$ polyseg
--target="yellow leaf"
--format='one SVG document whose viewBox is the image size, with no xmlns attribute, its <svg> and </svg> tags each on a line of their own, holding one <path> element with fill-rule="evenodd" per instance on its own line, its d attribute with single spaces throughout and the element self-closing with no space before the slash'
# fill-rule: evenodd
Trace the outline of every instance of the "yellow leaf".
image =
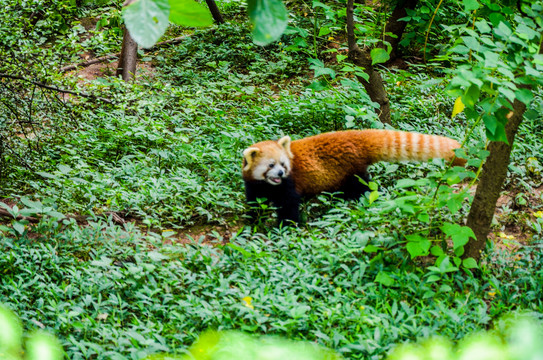
<svg viewBox="0 0 543 360">
<path fill-rule="evenodd" d="M 242 300 L 244 304 L 244 306 L 248 307 L 252 309 L 254 309 L 254 306 L 250 303 L 252 303 L 252 298 L 248 296 L 247 296 L 243 298 L 242 299 Z"/>
<path fill-rule="evenodd" d="M 451 118 L 454 118 L 457 114 L 462 112 L 464 110 L 465 106 L 462 101 L 460 96 L 455 101 Z"/>
</svg>

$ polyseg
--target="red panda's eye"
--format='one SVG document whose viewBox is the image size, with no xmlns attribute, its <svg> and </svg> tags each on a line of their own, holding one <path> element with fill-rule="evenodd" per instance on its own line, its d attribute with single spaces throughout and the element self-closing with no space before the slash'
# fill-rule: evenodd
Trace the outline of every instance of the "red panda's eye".
<svg viewBox="0 0 543 360">
<path fill-rule="evenodd" d="M 270 165 L 269 163 L 269 168 L 273 168 L 274 166 L 274 165 L 272 162 Z"/>
</svg>

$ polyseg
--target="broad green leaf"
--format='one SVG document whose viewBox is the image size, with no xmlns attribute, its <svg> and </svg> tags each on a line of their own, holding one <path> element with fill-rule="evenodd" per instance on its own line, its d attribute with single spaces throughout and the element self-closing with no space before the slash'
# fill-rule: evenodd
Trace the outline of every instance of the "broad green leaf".
<svg viewBox="0 0 543 360">
<path fill-rule="evenodd" d="M 124 8 L 122 13 L 126 26 L 135 42 L 142 47 L 147 48 L 153 46 L 164 33 L 169 23 L 169 18 L 170 6 L 168 0 L 136 0 Z"/>
<path fill-rule="evenodd" d="M 491 116 L 491 115 L 486 114 L 484 115 L 483 116 L 483 121 L 485 125 L 487 131 L 487 135 L 489 133 L 493 135 L 495 134 L 499 123 L 495 116 Z"/>
<path fill-rule="evenodd" d="M 427 239 L 420 236 L 416 234 L 406 236 L 408 243 L 406 244 L 406 248 L 410 255 L 412 259 L 418 256 L 428 255 L 431 246 L 431 242 Z"/>
<path fill-rule="evenodd" d="M 24 233 L 25 229 L 25 225 L 23 223 L 19 222 L 14 222 L 13 225 L 14 230 L 20 235 L 22 235 Z"/>
<path fill-rule="evenodd" d="M 340 63 L 348 57 L 349 56 L 338 54 L 337 53 L 336 58 L 337 62 Z M 344 71 L 343 69 L 340 71 Z"/>
<path fill-rule="evenodd" d="M 43 208 L 43 206 L 41 202 L 39 201 L 33 201 L 27 198 L 27 197 L 23 197 L 19 200 L 26 206 L 31 209 L 35 209 L 41 211 Z"/>
<path fill-rule="evenodd" d="M 263 46 L 279 39 L 282 34 L 285 30 L 288 22 L 288 13 L 282 1 L 283 0 L 248 0 L 248 10 L 250 19 L 253 25 L 253 41 L 258 45 L 262 45 Z"/>
<path fill-rule="evenodd" d="M 534 96 L 532 92 L 532 91 L 529 90 L 524 88 L 519 88 L 515 93 L 515 95 L 516 99 L 527 105 L 531 102 Z"/>
<path fill-rule="evenodd" d="M 377 275 L 375 279 L 375 282 L 381 283 L 382 285 L 387 286 L 392 286 L 394 283 L 394 279 L 390 276 L 388 272 L 382 271 L 380 271 Z"/>
<path fill-rule="evenodd" d="M 443 249 L 439 246 L 435 245 L 431 247 L 430 253 L 435 256 L 443 256 L 444 254 Z"/>
<path fill-rule="evenodd" d="M 69 174 L 72 170 L 73 169 L 69 166 L 65 165 L 63 165 L 62 164 L 58 166 L 59 169 L 61 173 L 67 175 L 65 174 Z"/>
<path fill-rule="evenodd" d="M 371 204 L 379 197 L 379 193 L 376 191 L 372 191 L 369 196 L 369 203 Z"/>
<path fill-rule="evenodd" d="M 321 79 L 313 82 L 308 86 L 307 87 L 315 91 L 322 91 L 327 89 L 331 87 L 330 86 L 326 79 Z"/>
<path fill-rule="evenodd" d="M 464 10 L 467 12 L 473 11 L 478 9 L 480 6 L 479 2 L 476 0 L 464 0 L 462 1 L 464 8 Z"/>
<path fill-rule="evenodd" d="M 476 260 L 470 257 L 463 260 L 462 264 L 464 267 L 469 269 L 474 268 L 478 268 L 478 264 L 477 264 Z"/>
<path fill-rule="evenodd" d="M 208 8 L 192 0 L 169 0 L 170 9 L 169 20 L 175 24 L 193 27 L 203 27 L 213 25 L 213 20 L 211 14 Z"/>
<path fill-rule="evenodd" d="M 462 102 L 462 98 L 460 97 L 458 97 L 455 101 L 451 118 L 454 118 L 455 116 L 463 111 L 465 107 L 464 103 Z"/>
<path fill-rule="evenodd" d="M 418 213 L 417 215 L 417 219 L 422 222 L 427 223 L 429 223 L 430 219 L 429 214 L 425 211 Z"/>
<path fill-rule="evenodd" d="M 443 223 L 445 224 L 441 227 L 442 231 L 452 239 L 454 249 L 463 246 L 467 244 L 470 238 L 474 239 L 476 238 L 471 228 L 457 224 L 449 223 Z"/>
<path fill-rule="evenodd" d="M 512 35 L 512 31 L 508 25 L 507 25 L 502 21 L 501 20 L 496 29 L 494 29 L 494 33 L 503 39 L 506 40 Z"/>
<path fill-rule="evenodd" d="M 52 179 L 56 179 L 58 177 L 54 175 L 46 172 L 35 172 L 39 175 L 46 178 Z"/>
<path fill-rule="evenodd" d="M 499 54 L 494 52 L 488 51 L 483 54 L 485 59 L 484 66 L 488 68 L 495 68 L 498 66 L 499 60 Z"/>
<path fill-rule="evenodd" d="M 486 20 L 479 20 L 475 22 L 475 26 L 476 26 L 480 33 L 487 33 L 491 32 L 491 28 Z"/>
<path fill-rule="evenodd" d="M 380 249 L 380 248 L 374 245 L 366 245 L 368 246 L 364 247 L 363 251 L 367 253 L 374 253 L 379 251 Z"/>
<path fill-rule="evenodd" d="M 471 85 L 466 91 L 462 97 L 462 102 L 467 106 L 473 108 L 477 102 L 479 98 L 480 94 L 480 90 L 478 86 L 476 85 Z"/>
<path fill-rule="evenodd" d="M 390 59 L 390 57 L 386 50 L 385 50 L 381 48 L 373 48 L 370 53 L 370 55 L 372 59 L 372 65 L 374 65 L 380 63 L 384 63 Z"/>
</svg>

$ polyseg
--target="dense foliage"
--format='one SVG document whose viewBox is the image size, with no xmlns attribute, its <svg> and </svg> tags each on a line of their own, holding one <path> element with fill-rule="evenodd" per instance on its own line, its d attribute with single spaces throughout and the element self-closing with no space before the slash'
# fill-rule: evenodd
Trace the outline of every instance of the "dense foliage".
<svg viewBox="0 0 543 360">
<path fill-rule="evenodd" d="M 233 20 L 210 29 L 190 30 L 171 26 L 166 36 L 188 35 L 181 44 L 142 52 L 136 81 L 130 84 L 102 74 L 88 81 L 83 70 L 66 74 L 59 69 L 84 57 L 118 52 L 121 41 L 121 13 L 117 3 L 52 0 L 47 8 L 39 2 L 2 3 L 0 27 L 0 73 L 13 76 L 0 78 L 0 208 L 9 214 L 0 219 L 0 301 L 16 312 L 27 332 L 40 327 L 58 336 L 69 359 L 138 359 L 157 352 L 182 353 L 204 329 L 235 330 L 317 342 L 353 359 L 381 359 L 395 344 L 437 334 L 457 341 L 477 330 L 492 328 L 493 321 L 509 311 L 528 311 L 540 318 L 543 311 L 542 239 L 543 235 L 541 91 L 534 89 L 529 112 L 517 138 L 507 183 L 488 251 L 480 264 L 461 264 L 455 251 L 468 236 L 460 225 L 469 207 L 469 198 L 485 148 L 487 129 L 473 124 L 474 113 L 460 113 L 451 119 L 457 95 L 467 107 L 494 95 L 486 85 L 478 94 L 468 86 L 465 94 L 447 92 L 460 63 L 469 63 L 476 54 L 459 46 L 473 40 L 486 41 L 465 29 L 473 10 L 463 5 L 442 7 L 426 35 L 437 2 L 428 1 L 408 15 L 411 21 L 402 44 L 411 64 L 407 69 L 381 68 L 391 103 L 394 128 L 443 135 L 464 141 L 471 161 L 469 170 L 449 169 L 442 161 L 419 164 L 375 164 L 370 170 L 379 189 L 357 201 L 346 202 L 329 193 L 304 203 L 305 225 L 295 228 L 273 228 L 273 218 L 251 227 L 245 225 L 242 182 L 240 176 L 241 151 L 253 142 L 288 135 L 297 138 L 337 129 L 379 127 L 374 105 L 353 77 L 360 70 L 348 66 L 343 46 L 344 2 L 292 3 L 292 20 L 281 40 L 264 47 L 254 45 L 244 7 L 235 1 L 221 3 L 221 10 Z M 376 44 L 384 23 L 386 8 L 359 6 L 357 12 L 360 43 Z M 504 19 L 518 25 L 516 9 L 504 7 Z M 423 50 L 427 57 L 439 56 L 427 65 L 417 60 Z M 70 94 L 43 88 L 40 84 L 74 92 Z M 533 34 L 524 40 L 535 43 L 539 35 Z"/>
</svg>

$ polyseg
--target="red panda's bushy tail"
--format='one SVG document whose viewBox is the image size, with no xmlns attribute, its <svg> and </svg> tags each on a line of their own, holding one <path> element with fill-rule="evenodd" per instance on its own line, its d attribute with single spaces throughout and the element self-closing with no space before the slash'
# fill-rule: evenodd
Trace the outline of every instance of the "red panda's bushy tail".
<svg viewBox="0 0 543 360">
<path fill-rule="evenodd" d="M 454 150 L 461 147 L 458 141 L 442 136 L 419 134 L 420 133 L 386 130 L 365 130 L 366 143 L 371 146 L 374 161 L 386 161 L 390 162 L 407 160 L 422 161 L 426 161 L 435 158 L 442 158 L 448 161 L 454 160 L 452 165 L 464 165 L 467 160 L 460 158 L 455 158 Z"/>
</svg>

